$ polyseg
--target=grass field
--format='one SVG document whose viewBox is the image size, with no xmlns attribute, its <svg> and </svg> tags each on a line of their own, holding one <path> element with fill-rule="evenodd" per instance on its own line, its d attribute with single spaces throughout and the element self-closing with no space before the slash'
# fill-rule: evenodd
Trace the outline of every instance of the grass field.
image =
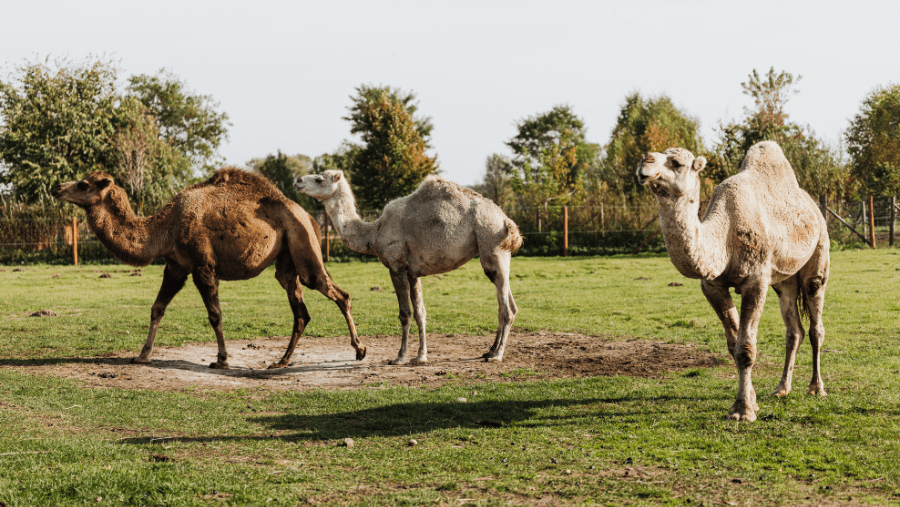
<svg viewBox="0 0 900 507">
<path fill-rule="evenodd" d="M 0 506 L 53 505 L 289 505 L 302 504 L 379 505 L 629 504 L 638 505 L 900 505 L 900 297 L 900 258 L 894 250 L 835 251 L 826 301 L 823 372 L 828 398 L 804 395 L 811 371 L 808 343 L 801 346 L 792 394 L 783 400 L 768 396 L 779 381 L 785 331 L 771 290 L 759 332 L 759 357 L 754 379 L 761 409 L 754 424 L 725 420 L 738 386 L 733 365 L 673 372 L 664 378 L 603 377 L 508 383 L 478 383 L 464 375 L 435 390 L 374 385 L 359 390 L 267 389 L 156 391 L 87 388 L 77 381 L 27 374 L 17 367 L 34 362 L 58 362 L 120 350 L 140 351 L 163 269 L 147 267 L 139 278 L 127 266 L 26 266 L 24 272 L 0 265 Z M 721 326 L 700 292 L 698 282 L 680 277 L 665 256 L 561 259 L 513 258 L 512 287 L 520 309 L 516 327 L 694 344 L 725 354 Z M 431 333 L 493 334 L 497 311 L 494 291 L 475 260 L 454 273 L 423 279 Z M 223 283 L 221 291 L 226 339 L 288 335 L 291 323 L 286 298 L 270 270 L 252 281 Z M 359 334 L 398 334 L 397 307 L 386 270 L 378 263 L 330 264 L 333 279 L 352 295 Z M 200 297 L 190 283 L 168 308 L 156 344 L 173 346 L 213 339 Z M 317 337 L 347 334 L 337 306 L 310 290 L 305 295 L 313 319 L 306 333 Z M 51 308 L 59 318 L 30 318 L 28 312 Z M 353 438 L 353 448 L 337 445 L 345 438 Z"/>
</svg>

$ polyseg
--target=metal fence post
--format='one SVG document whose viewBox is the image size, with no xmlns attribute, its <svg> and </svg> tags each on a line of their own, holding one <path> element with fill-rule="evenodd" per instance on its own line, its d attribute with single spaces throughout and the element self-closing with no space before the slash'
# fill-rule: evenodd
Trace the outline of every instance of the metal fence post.
<svg viewBox="0 0 900 507">
<path fill-rule="evenodd" d="M 73 264 L 78 267 L 78 233 L 77 218 L 73 216 L 72 221 L 72 235 L 73 249 L 72 253 L 73 257 Z"/>
<path fill-rule="evenodd" d="M 888 246 L 894 246 L 894 221 L 897 217 L 897 196 L 893 195 L 891 197 L 891 220 L 890 233 L 888 236 Z"/>
<path fill-rule="evenodd" d="M 568 207 L 563 205 L 563 256 L 568 258 Z"/>
<path fill-rule="evenodd" d="M 868 199 L 868 212 L 869 234 L 870 244 L 873 249 L 876 248 L 875 238 L 874 211 L 874 205 L 873 196 L 869 194 Z"/>
</svg>

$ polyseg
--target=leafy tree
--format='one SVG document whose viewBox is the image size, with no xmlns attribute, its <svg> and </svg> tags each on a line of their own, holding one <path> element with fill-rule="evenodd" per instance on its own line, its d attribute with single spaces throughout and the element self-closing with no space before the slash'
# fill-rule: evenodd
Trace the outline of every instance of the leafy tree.
<svg viewBox="0 0 900 507">
<path fill-rule="evenodd" d="M 415 124 L 416 130 L 425 143 L 426 149 L 431 149 L 430 139 L 433 128 L 431 117 L 425 116 L 416 116 L 418 105 L 416 94 L 411 91 L 405 92 L 399 88 L 392 88 L 388 86 L 361 85 L 355 89 L 357 93 L 355 97 L 351 95 L 352 105 L 348 108 L 350 112 L 349 116 L 344 118 L 352 123 L 351 134 L 361 133 L 374 127 L 369 123 L 371 119 L 363 112 L 366 106 L 381 99 L 385 94 L 391 102 L 402 104 Z"/>
<path fill-rule="evenodd" d="M 430 157 L 425 153 L 427 146 L 419 128 L 401 94 L 384 89 L 369 98 L 360 91 L 360 96 L 354 99 L 354 105 L 350 107 L 351 115 L 346 118 L 352 125 L 351 132 L 360 134 L 363 144 L 352 156 L 352 186 L 361 209 L 380 209 L 392 199 L 411 193 L 427 175 L 437 172 L 438 166 L 436 157 Z"/>
<path fill-rule="evenodd" d="M 122 178 L 141 210 L 160 207 L 176 192 L 195 179 L 193 167 L 208 166 L 216 149 L 224 138 L 227 115 L 217 112 L 209 97 L 194 95 L 186 90 L 186 85 L 169 74 L 132 77 L 125 91 L 117 86 L 118 68 L 111 60 L 90 58 L 74 63 L 66 60 L 26 62 L 10 71 L 8 80 L 0 80 L 0 164 L 0 185 L 5 184 L 15 199 L 25 203 L 58 204 L 48 197 L 50 189 L 57 184 L 79 178 L 91 170 L 100 169 Z"/>
<path fill-rule="evenodd" d="M 228 117 L 226 113 L 217 111 L 219 104 L 213 100 L 211 96 L 195 94 L 187 88 L 187 84 L 163 68 L 156 76 L 143 75 L 133 76 L 128 79 L 127 92 L 141 101 L 158 120 L 160 136 L 179 151 L 190 161 L 192 170 L 196 172 L 209 171 L 216 168 L 221 161 L 216 158 L 216 150 L 227 137 Z"/>
<path fill-rule="evenodd" d="M 172 185 L 173 173 L 186 173 L 189 168 L 189 161 L 172 146 L 160 138 L 157 118 L 139 101 L 133 97 L 124 97 L 115 112 L 117 126 L 111 142 L 117 161 L 115 175 L 124 180 L 125 188 L 136 203 L 137 214 L 143 214 L 146 207 L 155 210 L 161 208 L 178 190 Z"/>
<path fill-rule="evenodd" d="M 50 62 L 48 57 L 44 62 L 26 62 L 14 68 L 8 81 L 0 81 L 0 114 L 4 118 L 0 128 L 0 159 L 5 167 L 0 174 L 0 184 L 10 185 L 14 196 L 25 203 L 52 202 L 48 192 L 57 184 L 76 179 L 88 171 L 96 169 L 109 169 L 115 166 L 116 160 L 110 141 L 115 129 L 114 107 L 118 98 L 115 85 L 118 70 L 112 61 L 102 60 L 73 63 L 63 59 Z"/>
<path fill-rule="evenodd" d="M 743 93 L 752 97 L 754 101 L 754 108 L 744 108 L 745 115 L 742 120 L 719 124 L 720 139 L 716 146 L 707 166 L 707 175 L 714 180 L 718 181 L 737 173 L 747 151 L 759 141 L 770 140 L 778 142 L 793 167 L 800 186 L 814 195 L 833 193 L 847 193 L 846 167 L 842 163 L 836 150 L 817 138 L 811 129 L 791 122 L 784 108 L 790 97 L 798 92 L 793 88 L 802 76 L 795 77 L 784 71 L 776 73 L 772 67 L 765 76 L 760 77 L 755 68 L 746 82 L 742 82 Z"/>
<path fill-rule="evenodd" d="M 479 191 L 488 198 L 492 200 L 498 205 L 502 207 L 507 207 L 514 202 L 515 195 L 513 189 L 511 181 L 511 163 L 508 158 L 498 154 L 493 154 L 488 156 L 485 162 L 485 171 L 482 184 L 479 187 Z"/>
<path fill-rule="evenodd" d="M 626 97 L 619 114 L 609 142 L 605 148 L 605 155 L 598 167 L 599 179 L 611 190 L 620 195 L 627 196 L 641 195 L 634 173 L 638 163 L 648 152 L 661 152 L 670 147 L 681 147 L 689 150 L 698 156 L 705 152 L 699 132 L 699 120 L 677 108 L 669 97 L 665 95 L 648 98 L 642 97 L 637 91 Z"/>
<path fill-rule="evenodd" d="M 279 150 L 276 155 L 269 155 L 263 159 L 253 159 L 246 164 L 252 169 L 258 172 L 267 178 L 284 193 L 286 197 L 298 203 L 308 211 L 318 210 L 322 207 L 317 200 L 306 195 L 298 193 L 295 188 L 296 181 L 301 177 L 313 172 L 313 161 L 310 157 L 300 154 L 293 156 L 286 156 Z"/>
<path fill-rule="evenodd" d="M 536 207 L 543 206 L 545 210 L 549 203 L 556 205 L 566 205 L 576 197 L 580 197 L 580 192 L 583 188 L 581 174 L 572 168 L 579 166 L 577 145 L 570 139 L 575 135 L 568 131 L 564 131 L 558 140 L 543 148 L 533 167 L 531 161 L 526 161 L 522 171 L 514 174 L 510 181 L 512 188 L 526 207 Z"/>
<path fill-rule="evenodd" d="M 527 117 L 516 122 L 517 134 L 505 144 L 515 153 L 511 163 L 511 168 L 523 181 L 526 177 L 533 180 L 542 172 L 549 174 L 555 171 L 542 171 L 542 162 L 546 160 L 546 152 L 550 147 L 564 152 L 574 148 L 574 160 L 565 179 L 578 179 L 583 171 L 597 160 L 600 150 L 599 145 L 586 142 L 586 128 L 582 119 L 575 115 L 569 105 L 557 105 L 547 112 Z M 524 175 L 526 165 L 534 174 Z"/>
<path fill-rule="evenodd" d="M 861 105 L 860 110 L 851 120 L 845 136 L 852 174 L 868 194 L 891 195 L 900 193 L 900 85 L 890 85 L 886 87 L 877 87 L 866 96 Z"/>
</svg>

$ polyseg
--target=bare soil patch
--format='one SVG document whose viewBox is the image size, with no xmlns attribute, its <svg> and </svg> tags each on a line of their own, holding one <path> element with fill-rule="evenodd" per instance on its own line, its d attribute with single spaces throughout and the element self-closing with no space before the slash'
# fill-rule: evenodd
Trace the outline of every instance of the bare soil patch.
<svg viewBox="0 0 900 507">
<path fill-rule="evenodd" d="M 94 357 L 30 364 L 4 365 L 0 360 L 0 367 L 82 380 L 87 386 L 161 390 L 257 388 L 280 389 L 350 389 L 383 385 L 398 386 L 438 386 L 451 382 L 509 382 L 544 379 L 623 375 L 660 378 L 668 372 L 694 367 L 709 367 L 723 364 L 723 358 L 690 345 L 656 342 L 625 337 L 610 338 L 567 333 L 513 331 L 502 363 L 484 362 L 480 357 L 492 344 L 493 336 L 442 335 L 430 334 L 428 365 L 388 365 L 399 349 L 399 336 L 368 336 L 361 339 L 369 350 L 364 361 L 356 361 L 349 337 L 318 338 L 306 336 L 299 341 L 291 366 L 281 369 L 266 369 L 280 358 L 289 338 L 281 337 L 228 341 L 230 370 L 214 370 L 207 366 L 215 360 L 217 349 L 214 342 L 192 344 L 182 347 L 156 346 L 151 365 L 136 365 L 129 362 L 139 351 L 122 351 Z M 419 343 L 410 342 L 410 358 L 415 356 Z"/>
</svg>

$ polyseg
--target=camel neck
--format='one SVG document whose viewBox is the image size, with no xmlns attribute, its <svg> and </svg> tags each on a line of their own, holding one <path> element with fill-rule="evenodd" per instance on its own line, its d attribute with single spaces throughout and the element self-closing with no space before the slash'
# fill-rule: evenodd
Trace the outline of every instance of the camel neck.
<svg viewBox="0 0 900 507">
<path fill-rule="evenodd" d="M 342 180 L 338 191 L 323 202 L 326 210 L 341 238 L 350 249 L 362 253 L 373 254 L 374 238 L 374 222 L 364 222 L 357 211 L 355 199 L 347 181 Z"/>
<path fill-rule="evenodd" d="M 660 202 L 659 214 L 661 227 L 670 259 L 680 273 L 687 277 L 711 280 L 716 278 L 724 272 L 727 262 L 724 243 L 716 240 L 726 232 L 727 224 L 722 223 L 718 214 L 708 214 L 702 222 L 699 217 L 699 190 L 693 195 L 684 195 L 667 202 Z"/>
<path fill-rule="evenodd" d="M 100 241 L 110 252 L 114 256 L 120 260 L 134 266 L 145 266 L 157 258 L 165 255 L 169 249 L 169 233 L 163 225 L 169 206 L 158 214 L 151 217 L 139 217 L 133 211 L 122 189 L 117 188 L 111 190 L 102 202 L 85 209 L 88 225 Z"/>
</svg>

